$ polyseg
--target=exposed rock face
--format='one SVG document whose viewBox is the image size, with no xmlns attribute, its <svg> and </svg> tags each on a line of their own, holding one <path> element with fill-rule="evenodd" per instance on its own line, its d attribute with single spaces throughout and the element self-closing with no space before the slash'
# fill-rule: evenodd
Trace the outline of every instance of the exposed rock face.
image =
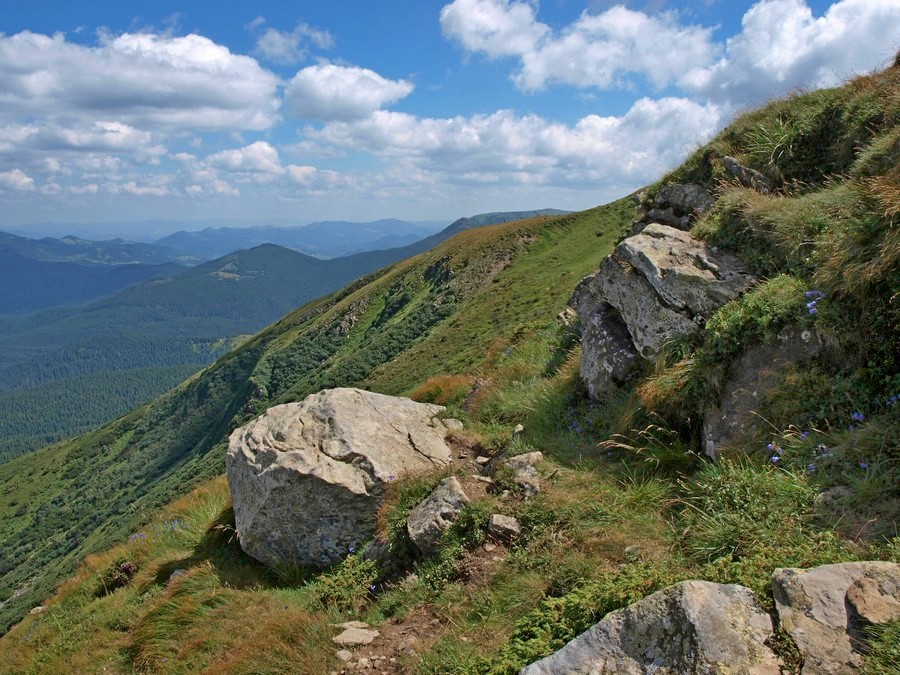
<svg viewBox="0 0 900 675">
<path fill-rule="evenodd" d="M 859 651 L 862 636 L 860 629 L 865 622 L 880 623 L 900 617 L 900 564 L 876 561 L 826 565 L 809 570 L 785 568 L 775 570 L 772 576 L 772 589 L 781 625 L 793 639 L 804 659 L 803 675 L 835 674 L 854 671 L 863 663 Z"/>
<path fill-rule="evenodd" d="M 265 564 L 289 563 L 318 566 L 334 563 L 350 550 L 371 537 L 375 530 L 375 518 L 386 484 L 405 473 L 418 472 L 448 465 L 452 455 L 444 440 L 447 429 L 436 416 L 443 407 L 354 389 L 331 389 L 308 396 L 303 402 L 275 406 L 251 423 L 232 432 L 226 462 L 240 544 L 245 551 Z"/>
<path fill-rule="evenodd" d="M 581 281 L 569 302 L 580 318 L 582 345 L 580 361 L 580 374 L 592 398 L 599 398 L 614 385 L 622 384 L 631 376 L 639 362 L 637 353 L 627 328 L 616 310 L 604 300 L 599 291 L 595 273 Z"/>
<path fill-rule="evenodd" d="M 683 230 L 689 230 L 695 217 L 709 210 L 714 204 L 714 198 L 704 186 L 697 184 L 669 184 L 660 187 L 653 199 L 648 199 L 643 192 L 638 199 L 639 207 L 632 228 L 632 234 L 639 234 L 649 223 L 656 222 Z"/>
<path fill-rule="evenodd" d="M 534 466 L 544 460 L 543 455 L 540 450 L 511 457 L 505 460 L 504 464 L 512 470 L 513 474 L 513 479 L 516 483 L 524 492 L 526 496 L 532 496 L 540 491 L 541 483 L 540 474 Z"/>
<path fill-rule="evenodd" d="M 770 617 L 758 607 L 750 590 L 741 586 L 717 584 L 703 581 L 685 581 L 658 592 L 626 608 L 613 612 L 554 654 L 532 664 L 521 671 L 522 675 L 591 674 L 642 675 L 650 672 L 660 675 L 679 675 L 685 673 L 731 673 L 776 674 L 780 672 L 778 658 L 764 643 L 773 634 Z"/>
<path fill-rule="evenodd" d="M 721 159 L 727 172 L 745 186 L 755 190 L 763 194 L 769 194 L 772 190 L 771 182 L 761 173 L 753 169 L 740 164 L 734 157 L 726 156 Z"/>
<path fill-rule="evenodd" d="M 710 458 L 717 458 L 722 447 L 746 431 L 759 420 L 753 413 L 756 408 L 772 390 L 778 381 L 779 374 L 789 367 L 819 355 L 824 347 L 818 335 L 811 332 L 788 329 L 778 335 L 777 342 L 751 346 L 730 365 L 719 405 L 704 413 L 703 428 L 704 451 Z"/>
<path fill-rule="evenodd" d="M 423 554 L 430 555 L 435 551 L 443 533 L 451 526 L 469 500 L 457 478 L 452 476 L 442 480 L 431 494 L 421 503 L 411 510 L 407 519 L 407 531 L 410 538 Z"/>
<path fill-rule="evenodd" d="M 735 257 L 715 252 L 686 232 L 653 222 L 639 234 L 625 239 L 603 263 L 599 272 L 580 283 L 569 302 L 578 313 L 582 328 L 582 352 L 581 375 L 593 397 L 598 398 L 611 386 L 627 379 L 639 362 L 638 355 L 649 360 L 655 358 L 663 344 L 675 337 L 684 336 L 699 330 L 703 322 L 721 305 L 737 297 L 754 283 L 754 278 L 745 272 Z"/>
</svg>

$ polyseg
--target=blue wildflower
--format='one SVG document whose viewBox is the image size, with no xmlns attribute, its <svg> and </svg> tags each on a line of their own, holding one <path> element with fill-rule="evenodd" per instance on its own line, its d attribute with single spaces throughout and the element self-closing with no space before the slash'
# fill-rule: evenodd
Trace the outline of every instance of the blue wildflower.
<svg viewBox="0 0 900 675">
<path fill-rule="evenodd" d="M 777 455 L 773 455 L 770 459 L 770 461 L 774 464 L 779 462 L 781 458 L 781 457 Z"/>
<path fill-rule="evenodd" d="M 863 461 L 862 460 L 859 464 L 860 468 L 864 470 L 866 470 L 869 468 L 869 464 L 867 462 Z"/>
<path fill-rule="evenodd" d="M 857 411 L 852 413 L 851 418 L 855 421 L 859 422 L 863 422 L 865 419 L 865 415 L 861 412 Z"/>
<path fill-rule="evenodd" d="M 807 470 L 809 473 L 813 473 L 817 470 L 817 466 L 815 463 L 811 463 L 807 465 Z"/>
<path fill-rule="evenodd" d="M 771 451 L 775 449 L 775 447 L 773 443 L 768 443 L 766 447 L 767 447 L 767 449 Z"/>
<path fill-rule="evenodd" d="M 813 307 L 809 309 L 809 314 L 815 314 L 817 313 L 817 309 L 814 307 Z"/>
</svg>

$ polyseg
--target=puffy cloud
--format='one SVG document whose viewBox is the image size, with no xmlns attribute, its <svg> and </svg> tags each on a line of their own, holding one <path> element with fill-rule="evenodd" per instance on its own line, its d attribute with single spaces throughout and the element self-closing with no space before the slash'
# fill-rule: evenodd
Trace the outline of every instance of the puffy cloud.
<svg viewBox="0 0 900 675">
<path fill-rule="evenodd" d="M 708 138 L 721 125 L 722 113 L 717 107 L 678 98 L 648 99 L 639 99 L 626 114 L 620 117 L 589 115 L 570 126 L 532 115 L 517 115 L 510 111 L 499 111 L 493 114 L 441 119 L 416 117 L 405 113 L 378 111 L 363 120 L 331 123 L 312 135 L 313 140 L 326 149 L 337 147 L 353 152 L 365 151 L 392 162 L 439 174 L 449 181 L 483 180 L 550 185 L 584 185 L 603 180 L 614 180 L 635 185 L 648 180 L 675 164 L 698 143 Z"/>
<path fill-rule="evenodd" d="M 241 172 L 271 174 L 277 175 L 284 173 L 284 169 L 281 165 L 277 150 L 267 142 L 260 141 L 241 148 L 222 151 L 207 157 L 207 162 L 213 166 L 221 168 L 230 172 Z"/>
<path fill-rule="evenodd" d="M 413 85 L 403 80 L 390 80 L 369 69 L 353 66 L 340 66 L 332 64 L 318 64 L 300 70 L 285 88 L 285 98 L 290 110 L 298 117 L 325 120 L 349 120 L 362 118 L 390 103 L 404 98 L 413 91 Z"/>
<path fill-rule="evenodd" d="M 115 193 L 123 192 L 129 194 L 139 196 L 154 196 L 161 197 L 170 195 L 169 188 L 165 186 L 153 185 L 139 185 L 134 181 L 130 181 L 120 186 L 111 186 L 110 192 Z"/>
<path fill-rule="evenodd" d="M 894 0 L 842 0 L 832 5 L 822 17 L 816 18 L 804 0 L 762 0 L 749 9 L 742 19 L 742 32 L 726 41 L 726 56 L 710 67 L 698 67 L 687 73 L 681 82 L 682 88 L 718 101 L 725 101 L 738 105 L 748 102 L 757 102 L 799 86 L 833 86 L 849 75 L 866 72 L 892 58 L 900 40 L 900 5 Z"/>
<path fill-rule="evenodd" d="M 328 49 L 334 46 L 334 39 L 328 31 L 314 28 L 305 23 L 301 22 L 290 32 L 280 31 L 271 27 L 263 29 L 265 18 L 258 17 L 247 27 L 257 35 L 257 53 L 272 62 L 284 65 L 297 63 L 307 58 L 309 54 L 308 42 L 322 49 Z"/>
<path fill-rule="evenodd" d="M 584 13 L 558 36 L 541 42 L 536 49 L 522 54 L 522 69 L 513 79 L 523 90 L 537 90 L 554 83 L 580 87 L 607 88 L 617 84 L 625 73 L 641 73 L 659 89 L 675 81 L 689 68 L 710 63 L 718 52 L 711 40 L 712 29 L 695 26 L 680 26 L 675 15 L 671 13 L 651 16 L 618 5 L 598 14 Z"/>
<path fill-rule="evenodd" d="M 518 56 L 531 52 L 550 31 L 549 27 L 535 20 L 536 3 L 511 0 L 455 0 L 441 9 L 440 22 L 444 35 L 459 42 L 469 52 L 485 52 L 489 57 Z"/>
<path fill-rule="evenodd" d="M 658 87 L 666 86 L 688 69 L 711 63 L 717 52 L 711 40 L 712 29 L 695 26 L 680 26 L 674 12 L 652 16 L 618 5 L 597 14 L 585 12 L 574 22 L 555 35 L 547 25 L 537 21 L 533 3 L 508 0 L 456 0 L 442 9 L 441 24 L 445 36 L 457 40 L 469 52 L 485 52 L 489 57 L 508 56 L 519 57 L 522 69 L 512 77 L 519 88 L 532 91 L 557 83 L 583 88 L 590 87 L 606 88 L 618 83 L 625 73 L 642 73 Z"/>
<path fill-rule="evenodd" d="M 61 34 L 50 36 L 25 31 L 11 36 L 0 35 L 0 106 L 7 115 L 107 119 L 145 129 L 264 130 L 275 123 L 279 104 L 276 94 L 279 79 L 250 57 L 232 54 L 227 48 L 199 35 L 177 37 L 149 34 L 104 35 L 97 46 L 90 47 L 70 42 Z"/>
<path fill-rule="evenodd" d="M 34 180 L 19 169 L 15 169 L 8 171 L 0 172 L 0 189 L 16 191 L 30 191 L 35 189 Z"/>
</svg>

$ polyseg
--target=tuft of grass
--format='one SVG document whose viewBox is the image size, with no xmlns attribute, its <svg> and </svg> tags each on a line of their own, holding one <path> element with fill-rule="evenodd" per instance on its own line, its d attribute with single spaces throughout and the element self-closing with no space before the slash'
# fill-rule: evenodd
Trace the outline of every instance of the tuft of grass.
<svg viewBox="0 0 900 675">
<path fill-rule="evenodd" d="M 869 640 L 868 650 L 862 670 L 865 675 L 889 675 L 897 672 L 897 666 L 900 661 L 900 620 L 895 620 L 881 625 L 874 625 L 867 628 L 866 633 Z"/>
</svg>

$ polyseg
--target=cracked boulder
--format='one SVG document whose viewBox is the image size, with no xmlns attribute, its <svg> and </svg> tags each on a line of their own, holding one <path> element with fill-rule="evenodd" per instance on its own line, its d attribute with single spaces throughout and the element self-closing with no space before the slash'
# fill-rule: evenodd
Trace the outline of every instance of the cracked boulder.
<svg viewBox="0 0 900 675">
<path fill-rule="evenodd" d="M 376 514 L 388 484 L 405 474 L 422 472 L 449 465 L 452 454 L 444 439 L 448 429 L 437 416 L 444 408 L 352 388 L 324 390 L 299 402 L 275 406 L 250 423 L 234 431 L 230 438 L 226 464 L 239 540 L 244 551 L 264 564 L 324 566 L 335 562 L 374 536 L 376 525 Z"/>
<path fill-rule="evenodd" d="M 772 590 L 781 626 L 792 638 L 803 658 L 802 675 L 827 675 L 856 672 L 863 663 L 862 655 L 865 643 L 865 626 L 900 619 L 900 564 L 880 561 L 829 564 L 807 570 L 792 568 L 777 568 L 772 575 Z"/>
<path fill-rule="evenodd" d="M 685 581 L 653 594 L 630 606 L 613 612 L 557 652 L 523 669 L 520 675 L 590 674 L 641 675 L 649 673 L 660 675 L 679 675 L 683 673 L 738 673 L 779 675 L 780 661 L 764 642 L 774 635 L 770 618 L 757 604 L 750 589 L 736 585 L 725 585 L 704 581 Z"/>
<path fill-rule="evenodd" d="M 614 308 L 624 323 L 638 352 L 646 359 L 654 359 L 663 344 L 672 338 L 689 334 L 697 330 L 718 307 L 736 298 L 753 284 L 755 279 L 745 271 L 737 258 L 714 251 L 688 233 L 653 222 L 639 234 L 625 239 L 605 261 L 595 278 L 596 294 Z M 583 323 L 590 318 L 580 317 Z"/>
</svg>

